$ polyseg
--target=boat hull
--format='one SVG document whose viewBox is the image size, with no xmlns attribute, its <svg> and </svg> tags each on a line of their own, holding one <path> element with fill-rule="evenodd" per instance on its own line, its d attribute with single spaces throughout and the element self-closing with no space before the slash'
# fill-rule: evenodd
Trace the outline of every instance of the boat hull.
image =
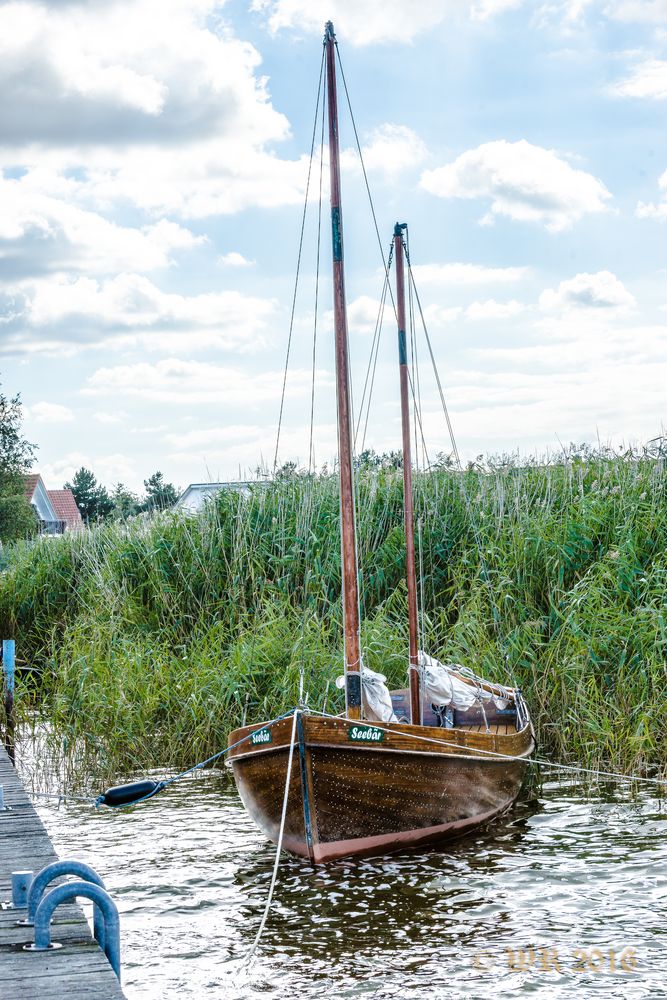
<svg viewBox="0 0 667 1000">
<path fill-rule="evenodd" d="M 517 798 L 534 743 L 529 729 L 502 735 L 399 724 L 373 729 L 379 740 L 372 744 L 354 737 L 365 727 L 344 718 L 331 719 L 301 714 L 293 754 L 283 844 L 287 850 L 321 864 L 344 856 L 386 853 L 409 847 L 431 844 L 457 836 L 505 812 Z M 274 842 L 278 842 L 292 730 L 292 717 L 273 725 L 270 742 L 255 747 L 249 741 L 232 750 L 229 761 L 243 803 L 256 824 Z M 260 728 L 253 725 L 230 734 L 232 744 Z"/>
</svg>

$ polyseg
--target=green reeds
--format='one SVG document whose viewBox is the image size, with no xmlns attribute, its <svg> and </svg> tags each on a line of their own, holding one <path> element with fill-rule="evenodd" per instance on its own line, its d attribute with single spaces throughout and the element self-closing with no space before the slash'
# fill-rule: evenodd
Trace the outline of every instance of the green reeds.
<svg viewBox="0 0 667 1000">
<path fill-rule="evenodd" d="M 333 679 L 342 671 L 338 489 L 335 477 L 297 477 L 254 486 L 249 495 L 222 492 L 199 517 L 170 513 L 14 547 L 0 585 L 0 634 L 17 639 L 17 654 L 36 668 L 19 676 L 18 703 L 47 717 L 56 746 L 75 752 L 82 768 L 101 766 L 111 774 L 144 767 L 187 764 L 220 748 L 233 726 L 270 717 L 296 703 L 301 670 L 312 706 L 342 707 Z M 667 590 L 667 473 L 661 460 L 601 457 L 579 462 L 456 473 L 446 470 L 416 476 L 416 505 L 422 554 L 423 645 L 437 656 L 469 665 L 493 678 L 515 678 L 531 705 L 543 754 L 630 770 L 667 766 L 666 698 Z M 365 662 L 387 674 L 392 685 L 404 686 L 407 641 L 401 473 L 385 470 L 360 474 L 358 485 L 359 553 Z"/>
</svg>

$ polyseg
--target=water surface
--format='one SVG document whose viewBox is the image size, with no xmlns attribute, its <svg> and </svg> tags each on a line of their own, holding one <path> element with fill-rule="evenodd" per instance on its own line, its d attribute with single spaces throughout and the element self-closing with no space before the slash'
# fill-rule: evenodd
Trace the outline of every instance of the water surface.
<svg viewBox="0 0 667 1000">
<path fill-rule="evenodd" d="M 334 863 L 317 869 L 283 854 L 272 909 L 253 965 L 244 969 L 242 959 L 252 944 L 266 901 L 275 853 L 246 815 L 226 774 L 210 773 L 183 780 L 146 804 L 129 810 L 97 811 L 80 802 L 61 806 L 41 800 L 36 805 L 60 856 L 85 860 L 99 870 L 121 911 L 123 986 L 129 1000 L 283 997 L 440 998 L 506 996 L 523 993 L 544 997 L 653 997 L 667 994 L 667 810 L 646 791 L 634 800 L 625 787 L 608 785 L 590 791 L 572 783 L 548 782 L 524 796 L 510 815 L 485 832 L 460 841 L 448 849 Z"/>
</svg>

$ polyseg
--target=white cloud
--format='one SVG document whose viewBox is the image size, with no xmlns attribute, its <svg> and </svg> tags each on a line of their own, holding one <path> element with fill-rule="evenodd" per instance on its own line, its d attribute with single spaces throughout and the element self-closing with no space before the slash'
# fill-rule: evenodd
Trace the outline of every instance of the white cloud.
<svg viewBox="0 0 667 1000">
<path fill-rule="evenodd" d="M 667 99 L 667 60 L 647 59 L 637 65 L 629 76 L 613 85 L 611 92 L 619 96 L 643 98 L 662 99 Z"/>
<path fill-rule="evenodd" d="M 98 411 L 93 414 L 93 418 L 99 423 L 105 425 L 115 425 L 123 423 L 126 417 L 126 414 L 122 412 L 109 413 L 104 411 Z"/>
<path fill-rule="evenodd" d="M 168 434 L 165 440 L 178 450 L 169 455 L 170 461 L 192 464 L 193 456 L 200 455 L 205 459 L 207 468 L 213 462 L 220 463 L 225 470 L 241 470 L 242 475 L 248 474 L 253 476 L 259 465 L 267 471 L 272 467 L 276 441 L 276 428 L 274 424 L 218 426 L 180 434 Z M 278 464 L 286 460 L 296 461 L 299 466 L 309 468 L 310 427 L 308 423 L 303 423 L 296 427 L 282 426 L 281 431 Z M 313 447 L 315 454 L 315 466 L 335 458 L 337 447 L 336 425 L 332 423 L 322 423 L 313 425 Z"/>
<path fill-rule="evenodd" d="M 283 371 L 270 371 L 253 374 L 238 368 L 211 363 L 180 360 L 176 358 L 170 358 L 153 364 L 146 362 L 98 369 L 88 380 L 87 394 L 123 394 L 151 400 L 180 403 L 187 407 L 208 402 L 242 403 L 249 408 L 262 401 L 279 399 L 282 391 Z M 312 377 L 311 371 L 294 369 L 290 374 L 287 389 L 288 395 L 297 396 L 309 393 Z M 316 385 L 330 386 L 330 379 L 326 372 L 316 371 Z"/>
<path fill-rule="evenodd" d="M 130 203 L 152 213 L 177 213 L 186 219 L 237 212 L 249 206 L 275 206 L 302 200 L 307 165 L 305 159 L 281 160 L 272 147 L 289 137 L 289 123 L 271 104 L 266 78 L 259 74 L 260 56 L 253 46 L 236 38 L 222 18 L 223 0 L 171 0 L 166 8 L 153 0 L 110 0 L 106 3 L 67 3 L 47 5 L 20 0 L 0 6 L 0 166 L 41 171 L 49 170 L 69 196 L 67 203 L 102 211 Z M 50 192 L 35 185 L 35 196 Z"/>
<path fill-rule="evenodd" d="M 599 21 L 600 16 L 619 21 L 663 25 L 667 19 L 667 0 L 548 0 L 541 4 L 537 11 L 538 23 L 547 23 L 554 20 L 566 28 L 576 25 L 589 10 Z"/>
<path fill-rule="evenodd" d="M 464 312 L 463 307 L 459 306 L 449 307 L 441 307 L 433 303 L 427 306 L 424 310 L 425 318 L 429 327 L 446 325 L 454 322 L 460 318 Z"/>
<path fill-rule="evenodd" d="M 605 211 L 611 195 L 602 182 L 590 174 L 574 168 L 552 150 L 533 145 L 524 140 L 513 142 L 498 140 L 481 145 L 460 155 L 454 162 L 423 173 L 420 185 L 431 193 L 444 198 L 487 198 L 491 200 L 491 211 L 480 221 L 489 224 L 499 215 L 516 220 L 538 222 L 555 232 L 569 228 L 586 214 Z"/>
<path fill-rule="evenodd" d="M 520 281 L 529 273 L 529 267 L 491 267 L 483 265 L 468 263 L 450 263 L 446 264 L 425 264 L 413 266 L 412 270 L 417 284 L 471 285 L 493 283 L 505 284 Z"/>
<path fill-rule="evenodd" d="M 470 320 L 483 320 L 512 318 L 520 314 L 526 309 L 525 305 L 516 300 L 512 300 L 504 302 L 498 302 L 493 299 L 482 302 L 475 302 L 469 305 L 465 311 L 466 318 Z"/>
<path fill-rule="evenodd" d="M 52 462 L 41 465 L 39 471 L 48 489 L 62 488 L 66 482 L 70 482 L 77 471 L 83 467 L 93 471 L 98 481 L 109 486 L 118 482 L 131 483 L 135 482 L 137 478 L 134 463 L 123 454 L 119 453 L 96 455 L 89 452 L 73 451 Z"/>
<path fill-rule="evenodd" d="M 34 422 L 51 424 L 58 423 L 66 423 L 74 421 L 74 415 L 71 409 L 64 405 L 40 401 L 26 409 L 26 416 L 29 416 Z"/>
<path fill-rule="evenodd" d="M 596 440 L 599 436 L 616 444 L 634 439 L 644 440 L 658 432 L 660 416 L 664 408 L 664 382 L 667 377 L 667 328 L 663 325 L 631 325 L 619 321 L 619 313 L 609 309 L 570 309 L 549 320 L 517 328 L 518 344 L 504 346 L 473 347 L 463 366 L 450 367 L 446 375 L 446 394 L 462 453 L 515 449 L 519 442 L 523 451 L 559 446 L 558 442 Z M 423 395 L 425 433 L 431 449 L 448 448 L 442 416 L 438 414 L 436 401 Z"/>
<path fill-rule="evenodd" d="M 179 449 L 204 449 L 214 446 L 226 445 L 232 442 L 245 441 L 266 434 L 266 428 L 260 425 L 238 424 L 229 424 L 224 426 L 217 425 L 213 427 L 203 428 L 185 432 L 169 433 L 165 435 L 165 441 L 172 446 Z"/>
<path fill-rule="evenodd" d="M 353 333 L 371 334 L 375 329 L 380 310 L 380 301 L 369 296 L 359 296 L 348 304 L 347 311 L 349 329 Z M 385 304 L 385 317 L 391 314 L 391 305 Z M 325 322 L 333 319 L 333 313 L 328 313 Z"/>
<path fill-rule="evenodd" d="M 238 213 L 250 207 L 274 208 L 303 202 L 308 165 L 306 156 L 294 161 L 281 159 L 274 153 L 238 138 L 227 140 L 216 139 L 168 149 L 155 146 L 119 153 L 111 150 L 96 158 L 94 153 L 87 158 L 90 165 L 83 194 L 96 205 L 121 204 L 128 201 L 148 213 L 168 213 L 191 219 Z"/>
<path fill-rule="evenodd" d="M 88 345 L 105 346 L 118 349 L 139 345 L 166 353 L 182 348 L 190 351 L 212 346 L 255 350 L 262 346 L 267 321 L 275 313 L 276 304 L 271 300 L 245 295 L 233 290 L 189 296 L 163 292 L 143 275 L 121 274 L 111 279 L 101 281 L 85 276 L 71 280 L 61 277 L 25 282 L 6 291 L 3 320 L 0 299 L 0 317 L 7 329 L 0 346 L 0 354 L 27 354 L 58 350 L 68 344 L 76 348 Z M 34 332 L 32 336 L 26 335 L 26 328 Z"/>
<path fill-rule="evenodd" d="M 362 156 L 367 170 L 381 171 L 390 176 L 419 165 L 427 156 L 427 148 L 418 135 L 410 127 L 389 123 L 385 123 L 374 130 L 362 145 Z M 357 151 L 353 149 L 345 149 L 341 155 L 341 163 L 347 169 L 362 170 Z"/>
<path fill-rule="evenodd" d="M 255 262 L 246 258 L 240 253 L 236 251 L 231 251 L 227 253 L 219 256 L 217 261 L 221 266 L 235 268 L 244 268 L 253 266 Z"/>
<path fill-rule="evenodd" d="M 214 134 L 226 139 L 233 135 L 255 142 L 282 138 L 288 125 L 268 101 L 264 81 L 254 75 L 261 59 L 253 46 L 235 39 L 229 29 L 218 20 L 223 4 L 216 0 L 171 0 L 166 7 L 153 0 L 110 0 L 106 3 L 42 4 L 21 0 L 0 7 L 0 78 L 4 97 L 0 120 L 4 142 L 32 142 L 144 145 L 157 140 L 195 140 Z"/>
<path fill-rule="evenodd" d="M 610 310 L 627 310 L 635 306 L 635 299 L 616 276 L 607 270 L 594 273 L 579 273 L 573 278 L 561 282 L 556 290 L 548 289 L 541 294 L 539 301 L 540 308 L 546 311 L 581 309 Z"/>
<path fill-rule="evenodd" d="M 476 20 L 484 20 L 503 13 L 506 11 L 518 8 L 523 5 L 524 0 L 474 0 L 470 4 L 470 13 L 472 18 Z"/>
<path fill-rule="evenodd" d="M 573 23 L 579 20 L 595 0 L 562 0 L 563 15 L 566 23 Z"/>
<path fill-rule="evenodd" d="M 0 173 L 0 258 L 5 278 L 54 271 L 76 270 L 108 273 L 124 269 L 152 270 L 169 266 L 172 262 L 171 252 L 188 250 L 207 241 L 205 237 L 197 236 L 188 229 L 166 219 L 138 228 L 122 226 L 95 212 L 78 207 L 73 203 L 79 186 L 46 169 L 36 169 L 27 172 L 19 179 L 5 178 Z"/>
<path fill-rule="evenodd" d="M 381 4 L 374 0 L 253 0 L 252 8 L 265 14 L 270 30 L 275 32 L 286 28 L 315 32 L 322 35 L 325 22 L 332 19 L 338 37 L 344 39 L 346 44 L 357 46 L 391 42 L 410 43 L 417 37 L 446 21 L 450 22 L 461 17 L 482 21 L 522 5 L 523 0 L 431 0 L 427 3 L 406 4 L 404 0 L 386 0 Z"/>
<path fill-rule="evenodd" d="M 611 0 L 604 6 L 604 11 L 607 16 L 621 21 L 651 23 L 662 25 L 667 21 L 667 0 Z"/>
<path fill-rule="evenodd" d="M 641 218 L 653 218 L 659 221 L 667 221 L 667 170 L 660 177 L 658 182 L 662 196 L 662 200 L 657 203 L 647 203 L 639 202 L 636 211 L 636 215 Z"/>
</svg>

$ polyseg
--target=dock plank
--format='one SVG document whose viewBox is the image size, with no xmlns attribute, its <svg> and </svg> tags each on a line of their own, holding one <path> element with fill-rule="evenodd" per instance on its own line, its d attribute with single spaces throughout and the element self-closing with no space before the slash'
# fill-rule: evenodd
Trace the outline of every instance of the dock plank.
<svg viewBox="0 0 667 1000">
<path fill-rule="evenodd" d="M 46 865 L 58 859 L 47 833 L 4 749 L 0 746 L 0 781 L 8 810 L 0 813 L 0 934 L 0 995 L 8 1000 L 61 1000 L 67 996 L 81 1000 L 125 1000 L 121 987 L 105 956 L 93 938 L 80 905 L 68 902 L 57 909 L 51 928 L 52 941 L 63 944 L 61 949 L 40 953 L 23 951 L 23 945 L 33 941 L 33 928 L 17 926 L 17 920 L 24 918 L 26 911 L 7 908 L 5 904 L 11 901 L 11 872 L 24 869 L 37 872 Z"/>
</svg>

